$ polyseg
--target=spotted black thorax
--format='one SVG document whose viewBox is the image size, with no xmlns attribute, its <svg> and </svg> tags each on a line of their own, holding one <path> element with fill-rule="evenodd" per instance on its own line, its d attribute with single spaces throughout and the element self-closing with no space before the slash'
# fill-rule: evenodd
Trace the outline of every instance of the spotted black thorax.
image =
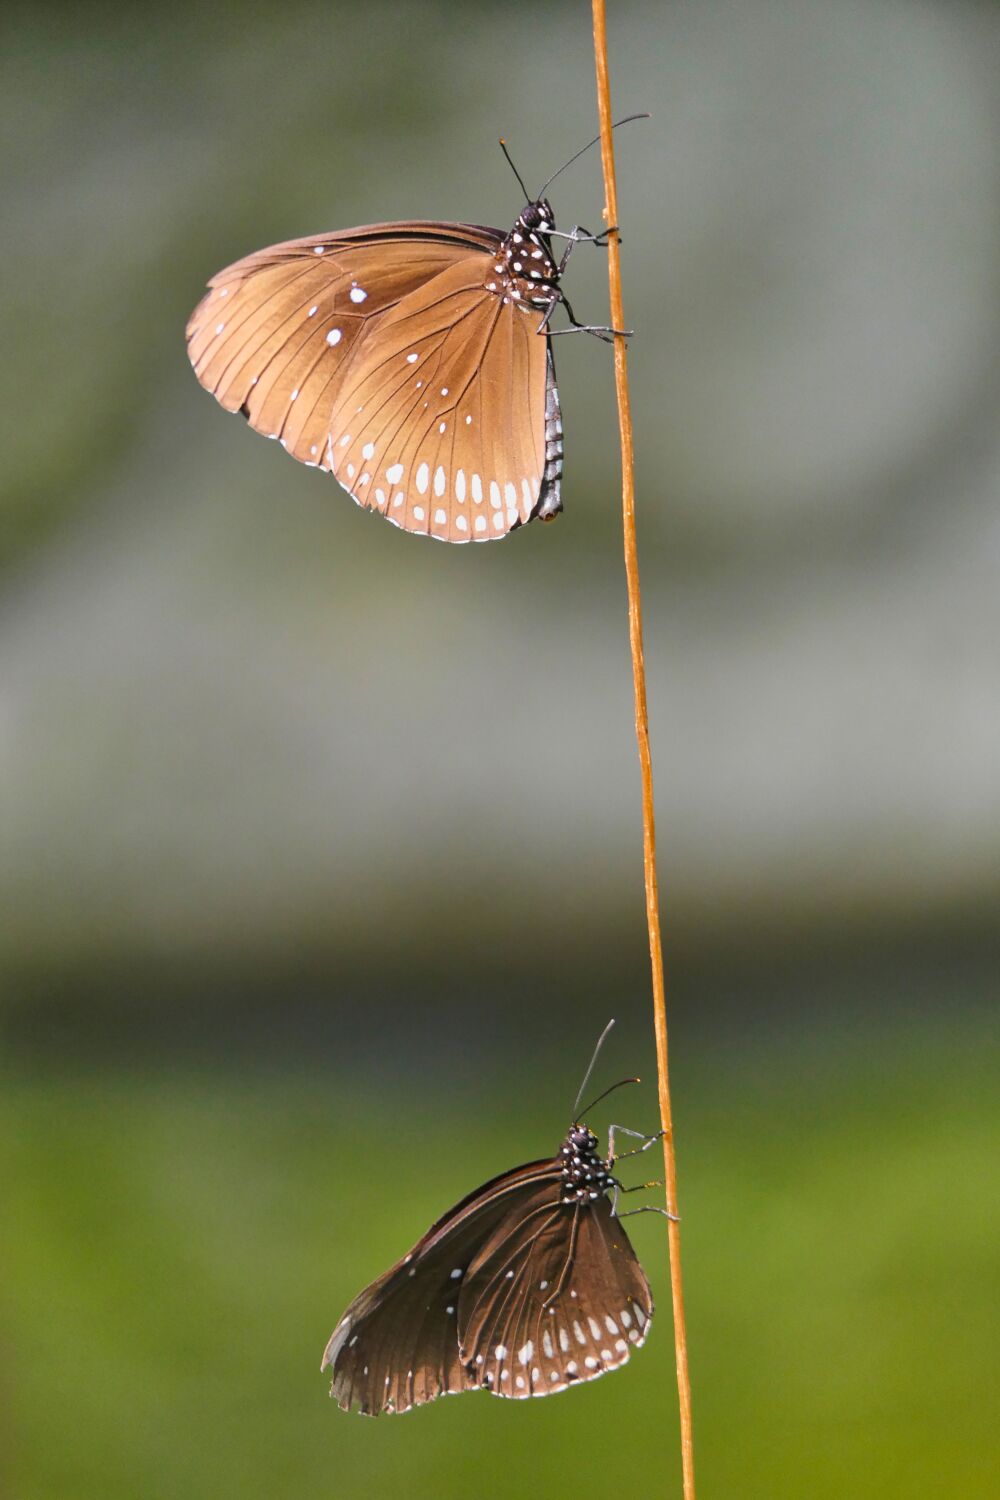
<svg viewBox="0 0 1000 1500">
<path fill-rule="evenodd" d="M 562 1164 L 563 1180 L 560 1200 L 565 1204 L 585 1204 L 597 1199 L 607 1192 L 612 1182 L 609 1164 L 599 1154 L 597 1137 L 585 1126 L 574 1125 L 568 1133 L 559 1153 Z"/>
<path fill-rule="evenodd" d="M 487 290 L 527 311 L 547 308 L 557 297 L 559 269 L 554 260 L 549 234 L 555 227 L 553 210 L 547 200 L 540 200 L 526 205 L 510 233 L 503 239 L 493 269 L 494 273 L 485 283 Z"/>
</svg>

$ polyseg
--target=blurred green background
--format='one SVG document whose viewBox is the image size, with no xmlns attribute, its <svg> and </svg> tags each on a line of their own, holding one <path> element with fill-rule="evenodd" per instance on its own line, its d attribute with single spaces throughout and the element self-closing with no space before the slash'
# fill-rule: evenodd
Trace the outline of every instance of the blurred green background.
<svg viewBox="0 0 1000 1500">
<path fill-rule="evenodd" d="M 437 217 L 509 225 L 521 198 L 494 142 L 504 132 L 528 185 L 538 183 L 596 130 L 586 5 L 176 4 L 8 7 L 0 21 L 4 279 L 0 303 L 0 979 L 0 1148 L 8 1209 L 0 1281 L 0 1491 L 22 1500 L 309 1496 L 679 1494 L 663 1222 L 631 1221 L 660 1306 L 654 1337 L 623 1373 L 555 1400 L 520 1405 L 474 1396 L 375 1424 L 333 1409 L 317 1365 L 332 1324 L 350 1297 L 476 1181 L 556 1147 L 596 1031 L 618 1015 L 601 1079 L 639 1069 L 648 1079 L 613 1115 L 652 1129 L 655 1112 L 610 355 L 585 337 L 557 346 L 568 448 L 564 516 L 493 548 L 432 547 L 383 525 L 217 408 L 186 368 L 183 325 L 209 274 L 243 253 L 282 238 L 386 218 Z M 1000 380 L 1000 7 L 929 0 L 695 0 L 610 7 L 616 112 L 653 111 L 618 137 L 644 580 L 699 1471 L 704 1496 L 828 1500 L 997 1495 L 997 898 L 1000 893 Z M 555 185 L 560 222 L 600 223 L 599 163 L 593 153 Z M 577 313 L 604 316 L 604 256 L 579 249 L 568 279 Z"/>
</svg>

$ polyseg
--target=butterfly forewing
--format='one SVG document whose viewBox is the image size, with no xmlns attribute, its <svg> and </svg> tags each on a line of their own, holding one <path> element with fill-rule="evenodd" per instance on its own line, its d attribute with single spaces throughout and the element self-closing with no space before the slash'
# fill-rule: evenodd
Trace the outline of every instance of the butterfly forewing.
<svg viewBox="0 0 1000 1500">
<path fill-rule="evenodd" d="M 558 1190 L 546 1200 L 540 1192 L 526 1213 L 513 1205 L 464 1277 L 459 1305 L 459 1334 L 466 1363 L 484 1372 L 484 1382 L 494 1394 L 515 1398 L 553 1394 L 576 1382 L 594 1378 L 628 1361 L 631 1346 L 642 1343 L 653 1310 L 649 1285 L 625 1233 L 604 1195 L 584 1205 L 560 1203 Z"/>
<path fill-rule="evenodd" d="M 189 355 L 199 378 L 230 411 L 244 408 L 252 425 L 269 436 L 278 436 L 306 382 L 315 369 L 334 390 L 356 336 L 413 289 L 472 252 L 475 246 L 465 238 L 391 235 L 392 226 L 381 226 L 378 238 L 369 238 L 363 230 L 346 237 L 310 237 L 254 253 L 217 274 L 188 324 Z M 309 392 L 315 400 L 322 383 L 314 374 Z M 295 449 L 295 457 L 311 458 Z"/>
<path fill-rule="evenodd" d="M 355 1298 L 337 1326 L 324 1352 L 323 1367 L 332 1369 L 331 1394 L 345 1410 L 354 1406 L 370 1416 L 389 1411 L 399 1412 L 446 1394 L 477 1387 L 481 1381 L 462 1359 L 457 1332 L 460 1284 L 480 1246 L 509 1210 L 540 1177 L 551 1177 L 556 1164 L 541 1161 L 505 1174 L 469 1195 L 430 1229 L 409 1254 Z"/>
</svg>

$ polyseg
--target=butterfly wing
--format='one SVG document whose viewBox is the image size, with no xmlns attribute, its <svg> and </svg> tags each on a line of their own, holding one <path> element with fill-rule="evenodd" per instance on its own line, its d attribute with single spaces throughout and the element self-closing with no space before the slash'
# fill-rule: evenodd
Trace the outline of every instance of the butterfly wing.
<svg viewBox="0 0 1000 1500">
<path fill-rule="evenodd" d="M 363 1413 L 400 1412 L 445 1394 L 478 1387 L 480 1382 L 464 1365 L 459 1352 L 457 1311 L 461 1281 L 481 1245 L 514 1203 L 533 1191 L 538 1180 L 559 1172 L 558 1164 L 549 1161 L 527 1164 L 485 1184 L 443 1216 L 404 1258 L 357 1296 L 344 1313 L 325 1350 L 322 1367 L 332 1370 L 331 1394 L 345 1410 L 357 1406 Z"/>
<path fill-rule="evenodd" d="M 304 384 L 312 373 L 311 393 L 342 369 L 354 342 L 366 327 L 409 291 L 473 252 L 485 261 L 499 232 L 431 223 L 425 224 L 369 226 L 343 234 L 307 237 L 257 251 L 218 273 L 188 322 L 188 353 L 199 380 L 231 411 L 243 410 L 252 426 L 269 436 L 279 437 L 295 391 L 302 395 Z M 294 453 L 308 462 L 313 456 L 306 451 Z"/>
<path fill-rule="evenodd" d="M 545 409 L 548 372 L 546 339 L 536 333 L 538 314 L 525 314 L 512 302 L 484 291 L 482 255 L 462 260 L 401 300 L 366 336 L 345 376 L 329 419 L 329 440 L 324 462 L 358 502 L 379 511 L 409 531 L 455 542 L 493 539 L 530 520 L 538 508 L 546 465 Z"/>
<path fill-rule="evenodd" d="M 627 1361 L 632 1347 L 643 1343 L 653 1312 L 651 1289 L 620 1221 L 614 1217 L 606 1195 L 582 1205 L 560 1203 L 560 1187 L 539 1186 L 531 1203 L 513 1203 L 470 1267 L 462 1282 L 458 1312 L 461 1353 L 468 1368 L 496 1395 L 518 1398 L 547 1395 L 615 1369 Z"/>
<path fill-rule="evenodd" d="M 339 235 L 310 237 L 259 251 L 219 273 L 188 324 L 188 351 L 198 378 L 229 411 L 241 411 L 255 429 L 279 441 L 296 459 L 330 470 L 358 503 L 381 512 L 406 529 L 456 542 L 494 539 L 540 514 L 547 517 L 560 509 L 561 436 L 554 373 L 547 337 L 537 334 L 537 316 L 490 290 L 501 233 L 484 227 L 432 223 L 371 226 Z"/>
</svg>

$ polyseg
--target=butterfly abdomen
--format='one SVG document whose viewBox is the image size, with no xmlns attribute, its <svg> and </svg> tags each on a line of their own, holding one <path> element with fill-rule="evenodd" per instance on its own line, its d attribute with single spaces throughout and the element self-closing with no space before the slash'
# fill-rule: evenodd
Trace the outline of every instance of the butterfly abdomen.
<svg viewBox="0 0 1000 1500">
<path fill-rule="evenodd" d="M 546 396 L 545 403 L 545 464 L 536 514 L 543 520 L 551 520 L 562 510 L 561 491 L 561 481 L 563 469 L 563 432 L 560 402 L 551 346 L 547 352 Z"/>
</svg>

